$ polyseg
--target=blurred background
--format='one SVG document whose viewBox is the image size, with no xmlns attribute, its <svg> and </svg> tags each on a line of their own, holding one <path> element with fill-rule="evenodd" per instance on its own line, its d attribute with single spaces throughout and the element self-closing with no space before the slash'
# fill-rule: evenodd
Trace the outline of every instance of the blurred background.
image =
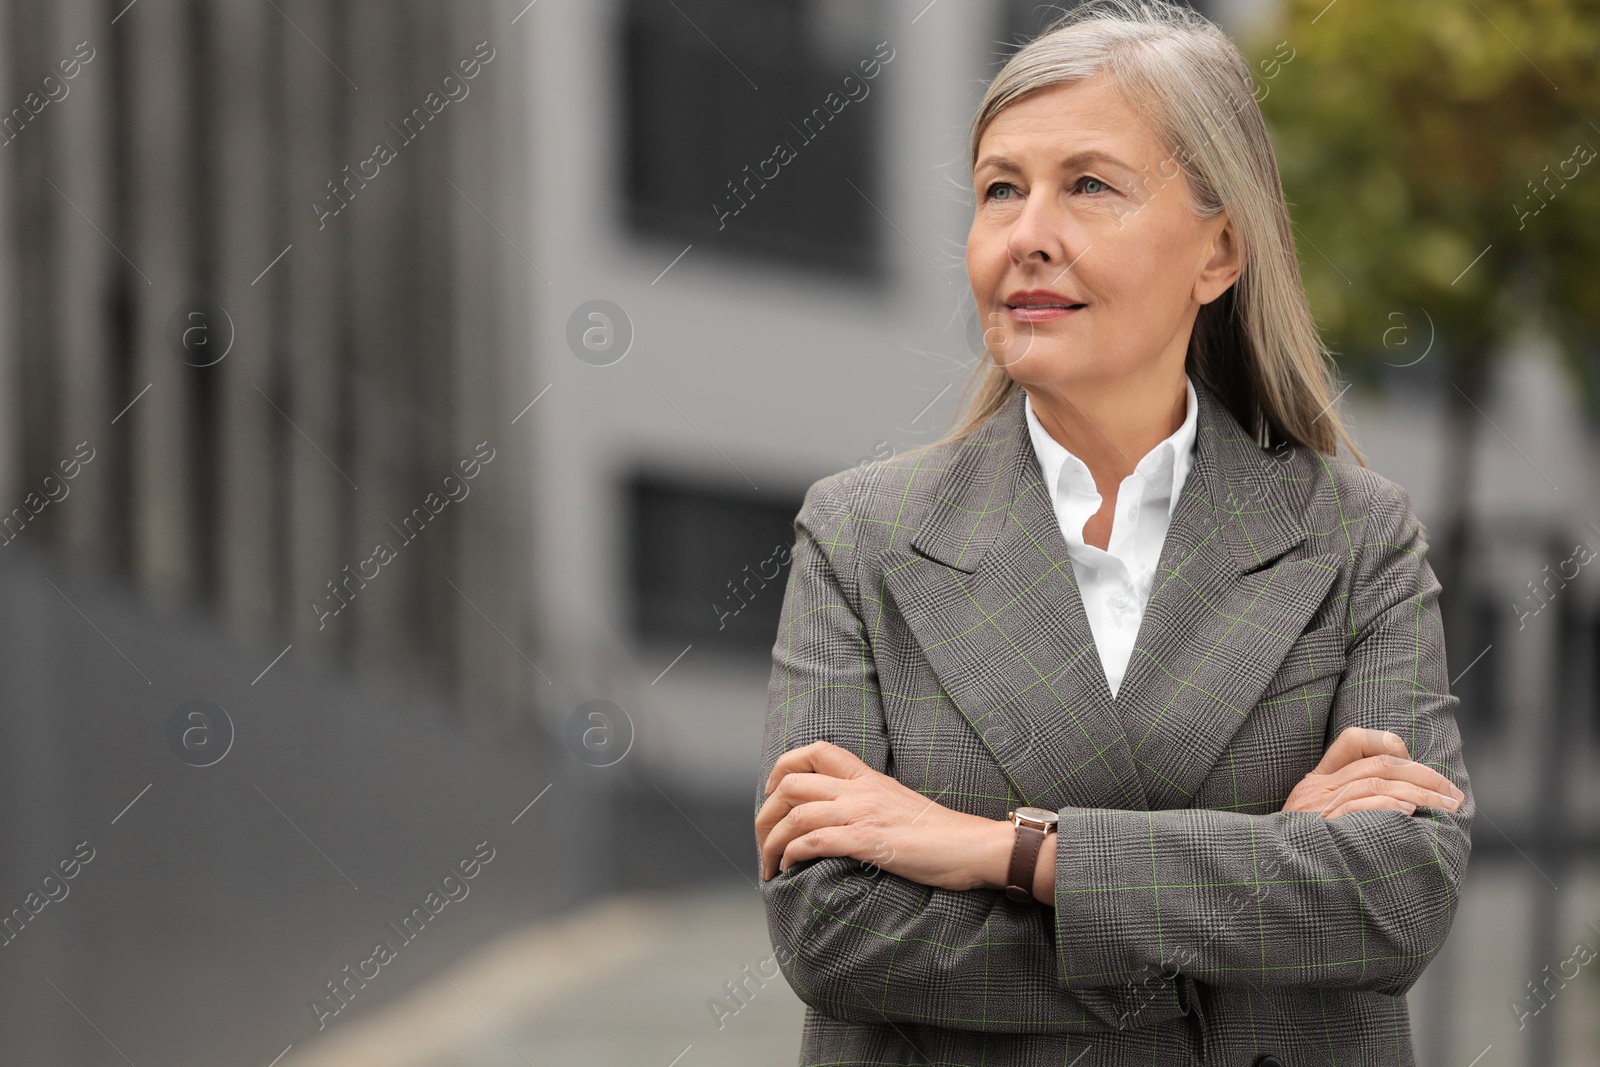
<svg viewBox="0 0 1600 1067">
<path fill-rule="evenodd" d="M 93 1065 L 792 1064 L 804 1009 L 775 971 L 758 892 L 751 805 L 792 517 L 812 480 L 934 440 L 949 426 L 980 351 L 964 269 L 967 122 L 999 64 L 1061 9 L 1020 0 L 2 0 L 0 12 L 0 1063 Z M 1306 282 L 1348 388 L 1341 399 L 1371 465 L 1406 486 L 1429 532 L 1480 821 L 1451 940 L 1410 997 L 1419 1061 L 1433 1067 L 1600 1063 L 1600 883 L 1600 613 L 1596 441 L 1600 322 L 1600 3 L 1595 0 L 1214 0 L 1198 5 L 1245 48 L 1277 148 Z M 775 179 L 765 163 L 779 140 L 793 147 Z"/>
</svg>

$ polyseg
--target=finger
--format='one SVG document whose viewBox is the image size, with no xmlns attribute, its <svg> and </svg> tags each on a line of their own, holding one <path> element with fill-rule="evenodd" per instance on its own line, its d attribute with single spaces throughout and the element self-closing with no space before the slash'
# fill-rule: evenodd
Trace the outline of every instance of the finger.
<svg viewBox="0 0 1600 1067">
<path fill-rule="evenodd" d="M 1373 777 L 1409 782 L 1440 795 L 1458 800 L 1464 799 L 1464 794 L 1439 772 L 1413 760 L 1383 754 L 1354 761 L 1328 776 L 1330 786 L 1335 788 L 1362 778 Z"/>
<path fill-rule="evenodd" d="M 1359 727 L 1350 727 L 1343 730 L 1329 747 L 1313 773 L 1329 774 L 1358 759 L 1389 753 L 1406 759 L 1410 755 L 1402 738 L 1392 732 Z"/>
<path fill-rule="evenodd" d="M 1423 806 L 1449 811 L 1455 811 L 1461 803 L 1453 797 L 1447 797 L 1413 782 L 1379 777 L 1370 777 L 1357 780 L 1339 793 L 1338 797 L 1330 806 L 1338 800 L 1353 798 L 1357 796 L 1386 795 L 1398 798 L 1414 806 Z"/>
<path fill-rule="evenodd" d="M 1372 777 L 1362 777 L 1329 789 L 1319 809 L 1324 818 L 1331 817 L 1331 813 L 1347 804 L 1371 798 L 1389 796 L 1381 787 L 1383 779 Z"/>
<path fill-rule="evenodd" d="M 869 772 L 873 769 L 857 756 L 825 739 L 783 753 L 775 763 L 765 786 L 765 791 L 769 796 L 785 774 L 797 772 L 816 772 L 843 778 L 859 777 L 864 772 Z"/>
<path fill-rule="evenodd" d="M 798 805 L 811 801 L 836 799 L 843 791 L 846 780 L 828 775 L 811 772 L 793 772 L 784 776 L 763 804 L 756 817 L 756 829 L 759 838 Z"/>
<path fill-rule="evenodd" d="M 777 862 L 779 872 L 786 871 L 799 863 L 819 858 L 836 857 L 857 859 L 865 866 L 878 866 L 863 857 L 875 850 L 862 842 L 859 831 L 851 825 L 831 825 L 820 827 L 794 839 Z M 886 851 L 889 859 L 893 859 L 893 849 L 878 849 L 880 862 L 887 862 L 880 857 Z"/>
<path fill-rule="evenodd" d="M 789 817 L 794 813 L 790 811 L 785 813 L 764 835 L 760 835 L 759 848 L 761 877 L 764 882 L 775 875 L 777 859 L 781 856 L 788 843 L 802 832 Z"/>
<path fill-rule="evenodd" d="M 1413 768 L 1419 768 L 1426 777 L 1420 784 L 1445 796 L 1465 801 L 1465 791 L 1453 782 L 1445 772 L 1420 761 L 1408 761 Z"/>
<path fill-rule="evenodd" d="M 1460 801 L 1465 799 L 1465 793 L 1438 770 L 1415 760 L 1398 760 L 1394 757 L 1385 756 L 1381 758 L 1389 764 L 1392 773 L 1383 776 L 1393 778 L 1397 777 L 1416 784 L 1438 795 Z"/>
<path fill-rule="evenodd" d="M 761 845 L 763 877 L 771 877 L 778 873 L 781 858 L 793 841 L 807 834 L 829 827 L 849 827 L 850 816 L 843 806 L 831 801 L 816 801 L 797 806 L 775 825 Z"/>
<path fill-rule="evenodd" d="M 772 877 L 801 859 L 824 855 L 839 854 L 818 851 L 825 839 L 837 839 L 837 835 L 823 832 L 847 830 L 849 825 L 846 816 L 829 802 L 816 802 L 798 807 L 773 828 L 762 849 L 762 867 L 764 879 Z M 796 844 L 803 839 L 809 839 L 796 851 Z"/>
<path fill-rule="evenodd" d="M 1325 812 L 1323 818 L 1334 818 L 1360 810 L 1396 810 L 1408 814 L 1414 814 L 1414 806 L 1398 798 L 1385 795 L 1376 795 L 1356 798 L 1343 803 Z"/>
</svg>

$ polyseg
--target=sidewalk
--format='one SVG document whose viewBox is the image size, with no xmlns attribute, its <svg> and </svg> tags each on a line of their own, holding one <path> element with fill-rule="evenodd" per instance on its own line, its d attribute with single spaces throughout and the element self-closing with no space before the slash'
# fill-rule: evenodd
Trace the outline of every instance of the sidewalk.
<svg viewBox="0 0 1600 1067">
<path fill-rule="evenodd" d="M 541 1067 L 579 1063 L 592 1067 L 788 1067 L 797 1061 L 804 1007 L 775 968 L 759 896 L 750 886 L 687 894 L 639 893 L 615 897 L 556 921 L 510 932 L 415 990 L 289 1053 L 277 1067 Z M 724 986 L 743 978 L 748 991 L 741 1006 Z M 707 1004 L 715 998 L 726 1008 L 717 1014 Z"/>
</svg>

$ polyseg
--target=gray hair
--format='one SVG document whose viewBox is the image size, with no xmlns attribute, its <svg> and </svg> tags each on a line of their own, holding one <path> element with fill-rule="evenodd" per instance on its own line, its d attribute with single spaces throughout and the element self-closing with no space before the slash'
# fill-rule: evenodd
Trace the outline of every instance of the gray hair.
<svg viewBox="0 0 1600 1067">
<path fill-rule="evenodd" d="M 1313 323 L 1300 272 L 1275 155 L 1254 92 L 1249 66 L 1229 36 L 1194 10 L 1165 0 L 1089 0 L 1058 18 L 1012 56 L 989 86 L 971 125 L 968 163 L 975 166 L 980 138 L 996 114 L 1037 90 L 1103 76 L 1118 90 L 1168 152 L 1173 172 L 1159 177 L 1184 180 L 1190 210 L 1202 221 L 1226 212 L 1242 249 L 1244 266 L 1234 285 L 1198 311 L 1188 348 L 1185 370 L 1208 386 L 1265 448 L 1284 441 L 1336 455 L 1341 441 L 1359 464 L 1366 465 L 1335 409 L 1333 358 Z M 991 356 L 983 360 L 967 391 L 973 395 L 947 440 L 963 437 L 997 411 L 1020 387 Z"/>
</svg>

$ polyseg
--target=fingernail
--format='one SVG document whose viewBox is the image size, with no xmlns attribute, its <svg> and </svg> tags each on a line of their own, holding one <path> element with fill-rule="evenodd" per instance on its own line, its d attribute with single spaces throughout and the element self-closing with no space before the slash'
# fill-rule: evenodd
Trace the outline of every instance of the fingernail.
<svg viewBox="0 0 1600 1067">
<path fill-rule="evenodd" d="M 1448 797 L 1444 798 L 1444 804 L 1452 810 L 1459 808 L 1461 801 L 1460 799 L 1452 797 Z"/>
</svg>

